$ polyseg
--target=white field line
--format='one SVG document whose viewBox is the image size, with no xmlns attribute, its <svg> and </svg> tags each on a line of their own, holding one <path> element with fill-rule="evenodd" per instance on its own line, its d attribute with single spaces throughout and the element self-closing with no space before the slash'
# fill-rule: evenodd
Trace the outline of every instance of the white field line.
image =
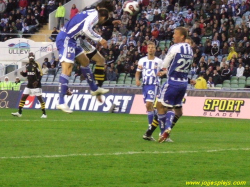
<svg viewBox="0 0 250 187">
<path fill-rule="evenodd" d="M 79 120 L 81 119 L 77 120 L 69 120 L 71 119 L 67 120 L 63 119 L 62 120 L 58 119 L 45 119 L 35 120 L 23 119 L 17 120 L 19 119 L 15 119 L 11 120 L 13 119 L 4 120 L 0 119 L 0 122 L 30 122 L 43 121 L 48 122 L 50 121 L 55 122 L 59 121 L 58 122 L 82 122 L 83 120 L 86 121 L 100 121 L 98 120 L 93 120 L 85 119 Z M 126 122 L 133 123 L 140 123 L 143 121 L 128 121 Z M 119 119 L 115 120 L 110 119 L 108 120 L 114 122 L 118 121 L 116 122 L 120 121 Z"/>
<path fill-rule="evenodd" d="M 148 152 L 125 152 L 107 153 L 94 153 L 90 154 L 86 153 L 78 154 L 57 155 L 42 155 L 26 156 L 22 156 L 4 157 L 0 157 L 1 160 L 6 159 L 23 159 L 42 158 L 54 158 L 73 157 L 78 157 L 97 156 L 114 156 L 125 155 L 129 155 L 148 154 L 179 154 L 198 153 L 209 153 L 214 152 L 233 151 L 249 151 L 250 149 L 250 148 L 232 148 L 228 149 L 221 149 L 209 150 L 191 151 L 166 151 L 160 152 L 156 151 Z"/>
</svg>

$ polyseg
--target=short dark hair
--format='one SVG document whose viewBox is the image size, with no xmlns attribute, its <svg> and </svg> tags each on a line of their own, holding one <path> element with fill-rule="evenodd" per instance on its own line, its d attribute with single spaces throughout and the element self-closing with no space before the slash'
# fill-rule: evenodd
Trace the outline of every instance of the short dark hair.
<svg viewBox="0 0 250 187">
<path fill-rule="evenodd" d="M 106 9 L 110 12 L 112 12 L 116 9 L 115 8 L 112 3 L 112 2 L 108 0 L 105 0 L 101 1 L 101 2 L 97 4 L 97 7 L 101 8 L 105 8 Z"/>
</svg>

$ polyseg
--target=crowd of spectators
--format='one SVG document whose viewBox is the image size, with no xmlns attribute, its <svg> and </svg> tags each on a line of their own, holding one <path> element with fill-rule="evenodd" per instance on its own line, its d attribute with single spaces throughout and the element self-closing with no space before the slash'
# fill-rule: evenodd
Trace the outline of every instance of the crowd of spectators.
<svg viewBox="0 0 250 187">
<path fill-rule="evenodd" d="M 16 77 L 15 81 L 10 81 L 8 76 L 5 76 L 4 80 L 1 82 L 0 80 L 0 90 L 12 90 L 16 91 L 20 90 L 21 82 L 19 77 Z"/>
<path fill-rule="evenodd" d="M 114 73 L 118 77 L 120 73 L 126 73 L 129 77 L 134 77 L 138 61 L 141 57 L 145 56 L 147 52 L 147 43 L 150 41 L 154 42 L 157 46 L 156 56 L 163 59 L 173 43 L 172 41 L 174 29 L 179 26 L 183 26 L 187 28 L 190 36 L 193 40 L 194 61 L 191 68 L 189 78 L 197 77 L 200 73 L 204 72 L 204 77 L 208 82 L 210 76 L 214 85 L 220 84 L 225 80 L 229 80 L 231 76 L 241 76 L 250 77 L 249 67 L 250 63 L 250 41 L 249 39 L 250 17 L 248 13 L 250 5 L 250 0 L 242 1 L 244 0 L 182 0 L 178 1 L 174 0 L 141 0 L 140 5 L 141 9 L 139 14 L 135 16 L 130 16 L 122 10 L 122 0 L 114 0 L 113 2 L 116 9 L 111 20 L 121 20 L 121 25 L 105 26 L 96 26 L 95 31 L 102 35 L 103 38 L 108 40 L 109 44 L 108 49 L 99 49 L 106 59 L 106 80 L 114 80 Z"/>
<path fill-rule="evenodd" d="M 0 0 L 0 30 L 1 36 L 0 41 L 4 42 L 9 39 L 17 37 L 17 34 L 24 34 L 23 37 L 29 37 L 29 34 L 32 34 L 38 31 L 42 26 L 48 22 L 48 17 L 50 13 L 57 9 L 59 2 L 58 0 L 42 0 L 38 1 L 32 0 Z"/>
</svg>

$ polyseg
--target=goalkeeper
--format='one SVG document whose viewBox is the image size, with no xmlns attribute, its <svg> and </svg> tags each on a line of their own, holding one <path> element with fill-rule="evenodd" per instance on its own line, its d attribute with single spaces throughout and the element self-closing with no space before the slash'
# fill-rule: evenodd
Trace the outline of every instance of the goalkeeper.
<svg viewBox="0 0 250 187">
<path fill-rule="evenodd" d="M 42 114 L 41 118 L 47 118 L 46 112 L 45 109 L 45 103 L 43 100 L 42 95 L 41 80 L 42 76 L 42 72 L 39 64 L 35 62 L 35 57 L 33 53 L 29 53 L 28 57 L 29 61 L 26 65 L 25 73 L 24 71 L 20 72 L 20 73 L 23 77 L 27 77 L 28 83 L 23 92 L 23 94 L 19 104 L 19 111 L 15 113 L 12 113 L 13 116 L 21 117 L 22 115 L 22 110 L 25 104 L 25 102 L 29 95 L 32 96 L 36 96 L 39 101 L 41 105 Z"/>
</svg>

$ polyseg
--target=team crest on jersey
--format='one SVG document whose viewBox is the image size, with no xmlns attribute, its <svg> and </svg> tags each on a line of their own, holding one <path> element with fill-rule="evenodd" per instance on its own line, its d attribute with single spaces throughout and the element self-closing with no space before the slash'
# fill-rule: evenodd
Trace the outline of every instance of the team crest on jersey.
<svg viewBox="0 0 250 187">
<path fill-rule="evenodd" d="M 68 56 L 69 59 L 71 55 L 70 53 L 66 56 Z"/>
</svg>

